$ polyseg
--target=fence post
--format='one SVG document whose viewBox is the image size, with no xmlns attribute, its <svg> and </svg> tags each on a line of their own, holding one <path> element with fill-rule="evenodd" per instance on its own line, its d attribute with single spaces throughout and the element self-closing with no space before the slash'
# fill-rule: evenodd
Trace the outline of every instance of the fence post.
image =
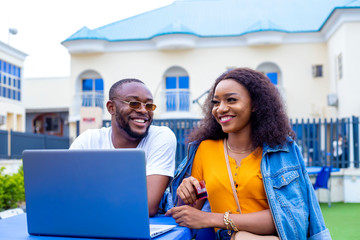
<svg viewBox="0 0 360 240">
<path fill-rule="evenodd" d="M 7 153 L 9 160 L 11 156 L 11 129 L 9 129 L 8 132 L 8 150 L 7 148 L 8 155 Z"/>
<path fill-rule="evenodd" d="M 354 116 L 352 118 L 353 136 L 353 145 L 354 163 L 354 167 L 359 168 L 359 118 Z"/>
</svg>

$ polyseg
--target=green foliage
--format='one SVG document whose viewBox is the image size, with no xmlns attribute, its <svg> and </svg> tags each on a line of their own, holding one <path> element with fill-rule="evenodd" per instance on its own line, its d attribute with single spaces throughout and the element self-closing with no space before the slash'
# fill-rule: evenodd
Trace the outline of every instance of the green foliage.
<svg viewBox="0 0 360 240">
<path fill-rule="evenodd" d="M 19 205 L 25 201 L 24 179 L 23 176 L 23 167 L 21 166 L 18 171 L 17 173 L 11 175 L 7 174 L 3 174 L 3 172 L 5 168 L 4 167 L 0 168 L 0 211 L 18 207 Z"/>
</svg>

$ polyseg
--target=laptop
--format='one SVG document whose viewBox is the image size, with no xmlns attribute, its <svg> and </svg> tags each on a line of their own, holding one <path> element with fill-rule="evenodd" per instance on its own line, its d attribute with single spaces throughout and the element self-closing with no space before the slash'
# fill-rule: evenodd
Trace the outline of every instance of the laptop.
<svg viewBox="0 0 360 240">
<path fill-rule="evenodd" d="M 28 233 L 33 235 L 102 238 L 129 239 L 148 239 L 171 230 L 177 225 L 155 225 L 158 231 L 150 234 L 149 214 L 148 209 L 145 160 L 145 154 L 143 150 L 135 149 L 114 149 L 110 150 L 24 150 L 23 155 L 23 164 Z"/>
</svg>

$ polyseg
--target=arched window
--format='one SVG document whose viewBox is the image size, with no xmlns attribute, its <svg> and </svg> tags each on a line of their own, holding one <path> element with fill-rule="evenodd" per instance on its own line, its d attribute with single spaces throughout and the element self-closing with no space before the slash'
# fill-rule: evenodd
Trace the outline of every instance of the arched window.
<svg viewBox="0 0 360 240">
<path fill-rule="evenodd" d="M 280 68 L 274 63 L 270 62 L 266 62 L 261 64 L 255 69 L 265 74 L 270 80 L 278 89 L 284 101 L 285 102 L 286 102 L 285 93 L 283 86 L 282 76 Z"/>
<path fill-rule="evenodd" d="M 166 71 L 165 75 L 165 79 L 166 111 L 169 112 L 189 112 L 190 107 L 189 92 L 189 77 L 187 73 L 183 68 L 179 67 L 172 67 Z"/>
<path fill-rule="evenodd" d="M 100 75 L 95 72 L 91 71 L 89 71 L 89 72 L 82 73 L 80 77 L 81 93 L 81 100 L 82 98 L 81 105 L 83 107 L 99 107 L 103 109 L 104 107 L 104 82 Z"/>
<path fill-rule="evenodd" d="M 279 67 L 275 64 L 270 62 L 260 64 L 257 68 L 257 70 L 264 73 L 270 80 L 274 85 L 279 86 L 281 85 L 280 76 L 280 71 Z"/>
</svg>

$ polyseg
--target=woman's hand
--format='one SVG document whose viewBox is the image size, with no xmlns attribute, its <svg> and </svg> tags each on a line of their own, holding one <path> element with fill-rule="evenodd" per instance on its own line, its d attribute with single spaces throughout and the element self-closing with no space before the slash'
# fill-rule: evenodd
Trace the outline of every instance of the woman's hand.
<svg viewBox="0 0 360 240">
<path fill-rule="evenodd" d="M 197 199 L 196 194 L 196 189 L 201 189 L 201 187 L 198 180 L 195 178 L 191 176 L 190 177 L 183 179 L 182 183 L 181 183 L 176 192 L 177 192 L 178 199 L 179 197 L 185 205 L 186 204 L 190 205 L 195 203 Z"/>
<path fill-rule="evenodd" d="M 210 218 L 205 215 L 209 214 L 211 213 L 205 212 L 204 212 L 193 207 L 187 205 L 183 205 L 185 206 L 174 207 L 166 212 L 165 216 L 172 216 L 179 225 L 182 226 L 194 229 L 206 228 L 211 226 L 207 222 Z"/>
</svg>

